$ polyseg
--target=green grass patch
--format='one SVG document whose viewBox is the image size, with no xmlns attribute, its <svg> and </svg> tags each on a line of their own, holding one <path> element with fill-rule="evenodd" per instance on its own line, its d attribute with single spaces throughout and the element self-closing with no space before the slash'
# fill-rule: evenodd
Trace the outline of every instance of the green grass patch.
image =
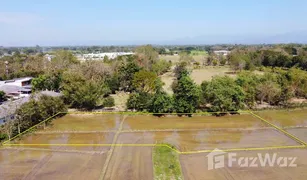
<svg viewBox="0 0 307 180">
<path fill-rule="evenodd" d="M 206 55 L 209 53 L 206 51 L 192 50 L 191 53 L 192 56 L 197 55 Z"/>
<path fill-rule="evenodd" d="M 157 180 L 182 180 L 183 178 L 181 170 L 180 162 L 179 161 L 179 157 L 177 153 L 168 147 L 164 146 L 156 146 L 154 149 L 153 154 L 154 174 L 154 179 Z M 175 149 L 172 145 L 166 144 L 169 146 Z"/>
</svg>

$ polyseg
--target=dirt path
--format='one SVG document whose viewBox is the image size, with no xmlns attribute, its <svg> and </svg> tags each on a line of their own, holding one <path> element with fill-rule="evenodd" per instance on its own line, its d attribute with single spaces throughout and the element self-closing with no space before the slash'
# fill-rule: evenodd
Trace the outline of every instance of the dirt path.
<svg viewBox="0 0 307 180">
<path fill-rule="evenodd" d="M 115 144 L 116 144 L 118 136 L 120 133 L 122 129 L 124 121 L 127 116 L 128 115 L 124 116 L 121 122 L 118 130 L 115 135 L 113 139 L 112 145 L 110 149 L 108 153 L 108 155 L 103 168 L 101 174 L 100 178 L 99 179 L 103 180 L 105 176 L 106 172 L 107 169 L 111 158 L 114 150 L 115 146 L 112 146 Z"/>
</svg>

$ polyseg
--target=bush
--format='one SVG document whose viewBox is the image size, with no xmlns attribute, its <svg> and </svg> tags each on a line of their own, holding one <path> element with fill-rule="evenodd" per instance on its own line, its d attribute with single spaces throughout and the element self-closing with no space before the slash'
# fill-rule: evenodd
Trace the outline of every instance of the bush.
<svg viewBox="0 0 307 180">
<path fill-rule="evenodd" d="M 219 112 L 236 111 L 243 107 L 244 102 L 244 98 L 245 98 L 243 89 L 238 85 L 235 82 L 232 78 L 226 76 L 224 77 L 214 77 L 211 82 L 208 83 L 206 82 L 202 84 L 202 90 L 203 96 L 206 100 L 206 102 L 210 104 L 210 111 L 215 112 Z"/>
<path fill-rule="evenodd" d="M 149 110 L 149 112 L 156 113 L 168 113 L 172 112 L 172 98 L 164 92 L 157 92 L 153 97 L 150 103 Z"/>
<path fill-rule="evenodd" d="M 127 105 L 127 109 L 140 111 L 147 110 L 149 106 L 151 99 L 152 96 L 148 93 L 142 92 L 140 93 L 134 93 L 130 94 L 129 98 L 126 105 Z"/>
<path fill-rule="evenodd" d="M 6 134 L 4 134 L 0 133 L 0 141 L 2 141 L 8 139 L 8 135 Z"/>
<path fill-rule="evenodd" d="M 109 97 L 104 98 L 102 106 L 103 105 L 105 107 L 111 107 L 115 106 L 115 102 L 113 97 L 109 96 Z"/>
</svg>

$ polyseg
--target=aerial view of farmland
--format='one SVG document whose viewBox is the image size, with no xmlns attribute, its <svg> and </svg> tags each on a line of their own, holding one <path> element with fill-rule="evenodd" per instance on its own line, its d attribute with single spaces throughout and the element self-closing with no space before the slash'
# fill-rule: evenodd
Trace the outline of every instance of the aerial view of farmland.
<svg viewBox="0 0 307 180">
<path fill-rule="evenodd" d="M 269 110 L 271 111 L 245 112 L 235 115 L 227 115 L 219 117 L 209 115 L 195 114 L 191 117 L 181 117 L 170 115 L 163 117 L 158 117 L 148 114 L 82 113 L 70 113 L 52 121 L 51 125 L 45 128 L 38 126 L 35 131 L 23 134 L 5 143 L 0 149 L 0 179 L 132 179 L 263 179 L 305 179 L 307 172 L 304 170 L 307 166 L 306 132 L 307 114 L 305 110 Z M 258 153 L 276 154 L 283 157 L 296 157 L 296 167 L 287 166 L 257 167 L 241 167 L 242 164 L 225 164 L 224 168 L 210 169 L 208 159 L 211 152 L 236 153 L 236 157 L 256 157 Z M 231 158 L 225 156 L 225 160 Z"/>
</svg>

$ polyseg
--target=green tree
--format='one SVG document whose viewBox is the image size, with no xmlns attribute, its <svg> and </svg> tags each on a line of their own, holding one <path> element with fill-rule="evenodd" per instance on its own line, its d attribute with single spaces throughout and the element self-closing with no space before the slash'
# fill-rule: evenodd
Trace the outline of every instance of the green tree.
<svg viewBox="0 0 307 180">
<path fill-rule="evenodd" d="M 111 75 L 109 75 L 106 79 L 107 86 L 109 87 L 112 93 L 113 94 L 120 89 L 120 79 L 118 73 L 114 73 Z"/>
<path fill-rule="evenodd" d="M 154 113 L 168 113 L 172 112 L 172 108 L 173 108 L 172 104 L 172 99 L 168 94 L 163 91 L 157 91 L 152 98 L 149 106 L 148 111 Z"/>
<path fill-rule="evenodd" d="M 138 58 L 137 57 L 140 66 L 145 68 L 147 70 L 151 70 L 152 66 L 158 59 L 159 55 L 157 51 L 150 45 L 144 45 L 146 46 L 141 46 L 137 47 L 135 51 Z"/>
<path fill-rule="evenodd" d="M 98 104 L 99 100 L 104 96 L 108 95 L 110 93 L 110 89 L 102 82 L 89 80 L 85 80 L 85 79 L 82 75 L 72 72 L 66 72 L 63 76 L 63 81 L 61 87 L 64 98 L 66 103 L 70 104 L 73 107 L 90 110 L 95 108 Z"/>
<path fill-rule="evenodd" d="M 78 64 L 80 63 L 77 59 L 70 51 L 63 50 L 59 50 L 54 53 L 55 57 L 51 60 L 51 65 L 52 71 L 57 70 L 61 70 L 66 69 L 70 66 L 74 64 Z"/>
<path fill-rule="evenodd" d="M 19 133 L 20 133 L 32 126 L 33 126 L 54 115 L 60 112 L 67 112 L 67 109 L 64 103 L 60 97 L 53 97 L 42 95 L 38 100 L 32 99 L 28 102 L 23 104 L 16 112 L 16 121 L 18 132 Z"/>
<path fill-rule="evenodd" d="M 2 102 L 6 100 L 6 94 L 2 91 L 0 91 L 0 102 Z"/>
<path fill-rule="evenodd" d="M 235 52 L 228 55 L 228 62 L 229 62 L 232 69 L 236 71 L 240 71 L 244 69 L 245 69 L 246 65 L 246 62 L 249 62 L 250 60 L 248 55 L 239 53 L 237 52 Z"/>
<path fill-rule="evenodd" d="M 152 96 L 151 94 L 143 92 L 139 92 L 141 93 L 134 93 L 130 94 L 126 104 L 127 105 L 127 109 L 139 111 L 143 111 L 148 109 Z"/>
<path fill-rule="evenodd" d="M 253 108 L 256 102 L 256 98 L 257 92 L 256 88 L 259 83 L 260 83 L 260 79 L 259 75 L 254 74 L 248 71 L 244 71 L 240 73 L 239 73 L 237 77 L 236 82 L 239 86 L 241 86 L 245 93 L 245 99 L 244 101 L 246 105 L 250 108 Z"/>
<path fill-rule="evenodd" d="M 57 73 L 50 75 L 41 75 L 36 78 L 33 79 L 31 83 L 32 85 L 32 89 L 35 91 L 45 90 L 58 91 L 60 90 L 60 85 L 62 80 L 61 78 L 61 74 Z"/>
<path fill-rule="evenodd" d="M 153 92 L 156 88 L 156 80 L 158 77 L 154 72 L 144 71 L 146 70 L 142 70 L 140 71 L 135 73 L 133 79 L 132 84 L 135 90 L 142 92 L 148 92 L 146 93 Z"/>
<path fill-rule="evenodd" d="M 257 98 L 261 103 L 264 101 L 270 104 L 274 105 L 278 104 L 281 93 L 282 92 L 280 87 L 278 83 L 270 80 L 268 80 L 261 82 L 257 87 Z"/>
<path fill-rule="evenodd" d="M 244 98 L 245 98 L 243 89 L 238 85 L 235 82 L 232 78 L 226 76 L 224 77 L 214 77 L 210 83 L 206 83 L 206 85 L 201 85 L 203 86 L 202 90 L 203 96 L 210 105 L 209 110 L 213 112 L 221 112 L 236 111 L 242 108 L 243 108 L 244 102 Z"/>
<path fill-rule="evenodd" d="M 129 91 L 131 92 L 133 90 L 132 81 L 135 73 L 140 71 L 141 68 L 133 61 L 132 62 L 131 60 L 126 63 L 121 65 L 121 67 L 119 69 L 119 75 L 120 85 L 121 89 L 125 91 Z"/>
<path fill-rule="evenodd" d="M 113 97 L 109 96 L 105 98 L 104 99 L 102 105 L 105 107 L 111 107 L 115 106 L 115 101 Z"/>
<path fill-rule="evenodd" d="M 161 75 L 165 73 L 170 70 L 172 62 L 171 64 L 171 61 L 167 61 L 162 59 L 163 60 L 159 60 L 155 62 L 152 66 L 152 71 L 156 73 L 157 75 Z"/>
<path fill-rule="evenodd" d="M 194 113 L 199 104 L 200 96 L 199 89 L 197 86 L 190 77 L 186 74 L 181 74 L 179 79 L 178 80 L 176 85 L 173 90 L 174 93 L 173 98 L 174 96 L 174 109 L 175 109 L 177 113 Z"/>
</svg>

